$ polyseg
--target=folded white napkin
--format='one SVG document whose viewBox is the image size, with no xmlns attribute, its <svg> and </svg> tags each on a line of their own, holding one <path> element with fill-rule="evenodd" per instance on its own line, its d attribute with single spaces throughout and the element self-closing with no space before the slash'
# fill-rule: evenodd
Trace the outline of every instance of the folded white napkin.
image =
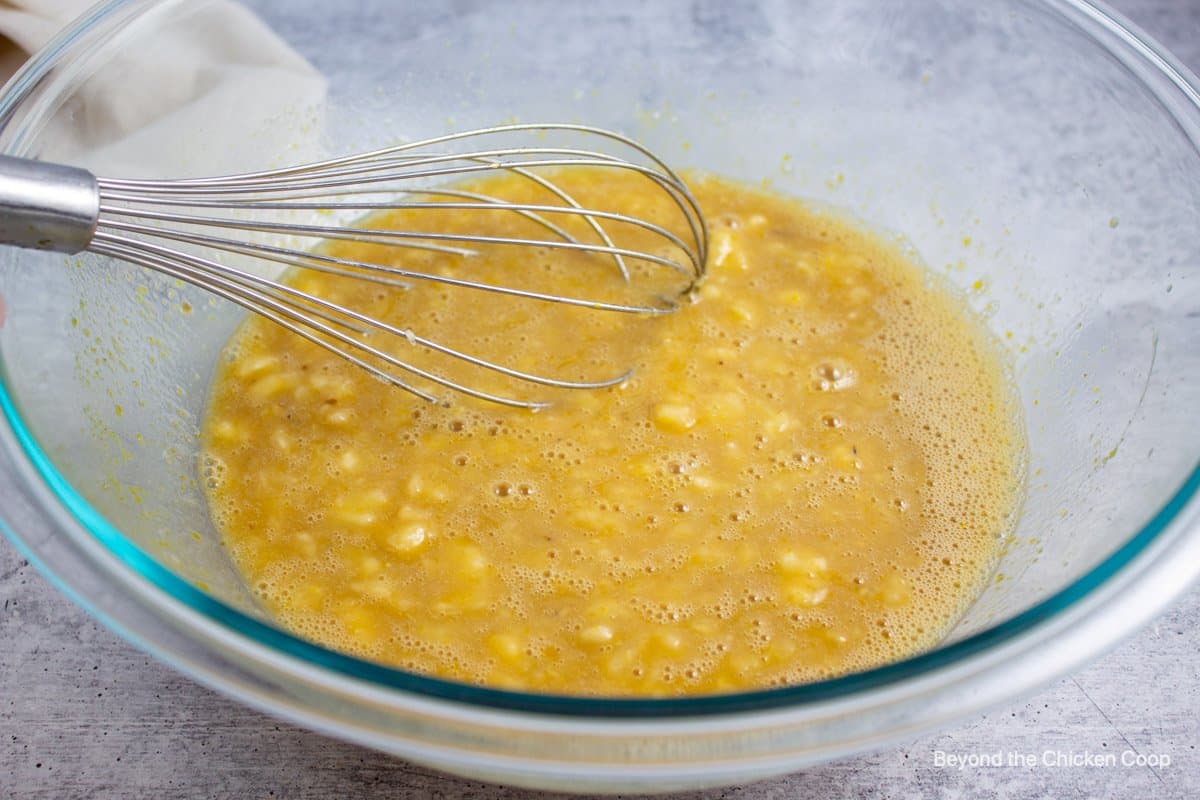
<svg viewBox="0 0 1200 800">
<path fill-rule="evenodd" d="M 179 172 L 204 173 L 207 163 L 219 162 L 224 169 L 264 168 L 264 152 L 296 161 L 311 149 L 291 115 L 316 115 L 324 96 L 325 83 L 320 74 L 251 12 L 230 0 L 212 0 L 187 5 L 183 15 L 159 24 L 91 78 L 42 135 L 43 153 L 119 177 L 177 177 Z M 0 51 L 1 76 L 5 81 L 21 62 L 91 4 L 91 0 L 0 0 L 0 36 L 8 41 Z M 195 151 L 194 166 L 180 160 L 181 151 Z M 204 151 L 221 155 L 221 159 L 204 159 Z M 258 137 L 251 148 L 245 145 L 248 135 Z"/>
</svg>

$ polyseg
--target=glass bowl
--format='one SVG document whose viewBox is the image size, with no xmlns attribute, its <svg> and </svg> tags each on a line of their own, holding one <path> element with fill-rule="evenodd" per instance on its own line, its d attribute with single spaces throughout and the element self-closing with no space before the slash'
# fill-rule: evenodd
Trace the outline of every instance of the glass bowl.
<svg viewBox="0 0 1200 800">
<path fill-rule="evenodd" d="M 261 9 L 274 29 L 321 72 L 253 56 L 194 69 L 167 45 L 181 29 L 202 42 L 230 42 L 249 29 L 207 2 L 115 0 L 96 6 L 34 58 L 0 94 L 0 152 L 82 164 L 107 175 L 176 177 L 265 166 L 504 121 L 574 121 L 622 129 L 679 165 L 723 173 L 838 207 L 908 239 L 932 270 L 956 284 L 1010 350 L 1030 438 L 1029 492 L 994 579 L 938 648 L 878 669 L 785 689 L 682 699 L 588 699 L 497 691 L 409 674 L 322 649 L 275 627 L 241 586 L 209 523 L 197 473 L 197 427 L 216 354 L 241 315 L 189 288 L 100 258 L 0 251 L 0 284 L 10 311 L 0 339 L 0 469 L 17 490 L 3 514 L 4 533 L 65 592 L 126 638 L 199 681 L 293 722 L 443 769 L 488 780 L 571 790 L 660 790 L 746 781 L 895 742 L 1029 692 L 1111 647 L 1160 612 L 1200 574 L 1200 424 L 1200 95 L 1195 77 L 1116 14 L 1082 2 L 872 2 L 510 3 L 276 2 Z"/>
</svg>

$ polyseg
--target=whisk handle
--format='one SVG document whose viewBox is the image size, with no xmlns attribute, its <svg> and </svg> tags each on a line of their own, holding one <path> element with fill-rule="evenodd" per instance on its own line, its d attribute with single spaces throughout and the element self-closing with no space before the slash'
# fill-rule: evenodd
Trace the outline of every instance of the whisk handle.
<svg viewBox="0 0 1200 800">
<path fill-rule="evenodd" d="M 26 248 L 72 253 L 83 251 L 92 240 L 99 216 L 100 194 L 95 176 L 83 169 L 51 163 L 0 155 L 0 243 Z"/>
</svg>

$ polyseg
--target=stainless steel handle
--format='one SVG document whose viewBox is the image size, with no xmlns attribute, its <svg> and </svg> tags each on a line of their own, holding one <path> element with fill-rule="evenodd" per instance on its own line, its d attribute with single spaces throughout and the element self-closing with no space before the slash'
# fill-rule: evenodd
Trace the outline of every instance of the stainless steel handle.
<svg viewBox="0 0 1200 800">
<path fill-rule="evenodd" d="M 99 216 L 100 195 L 96 178 L 88 170 L 56 164 L 0 155 L 0 243 L 35 249 L 74 253 L 84 250 L 92 240 Z"/>
</svg>

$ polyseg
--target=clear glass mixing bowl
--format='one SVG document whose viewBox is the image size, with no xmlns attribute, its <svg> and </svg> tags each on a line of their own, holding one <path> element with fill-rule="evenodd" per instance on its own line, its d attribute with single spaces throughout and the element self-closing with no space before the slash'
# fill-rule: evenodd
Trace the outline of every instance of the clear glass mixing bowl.
<svg viewBox="0 0 1200 800">
<path fill-rule="evenodd" d="M 240 319 L 237 310 L 155 276 L 99 259 L 0 251 L 0 286 L 10 311 L 0 339 L 2 476 L 20 489 L 3 513 L 5 533 L 62 589 L 125 637 L 198 680 L 291 721 L 454 772 L 520 784 L 573 789 L 662 789 L 743 781 L 896 741 L 1029 691 L 1112 646 L 1167 606 L 1200 573 L 1200 425 L 1200 98 L 1195 77 L 1115 14 L 1081 2 L 708 2 L 504 3 L 289 2 L 263 8 L 273 27 L 326 77 L 252 58 L 193 71 L 169 49 L 169 30 L 188 29 L 210 42 L 241 33 L 214 23 L 208 2 L 118 0 L 99 5 L 40 53 L 0 95 L 0 152 L 80 163 L 106 174 L 179 176 L 259 166 L 507 120 L 577 121 L 625 130 L 679 165 L 715 171 L 837 206 L 908 238 L 931 268 L 959 286 L 1010 349 L 1029 430 L 1029 495 L 993 582 L 939 648 L 897 664 L 820 683 L 744 694 L 668 700 L 579 699 L 496 691 L 415 676 L 324 650 L 274 627 L 244 590 L 217 542 L 198 487 L 196 434 L 215 353 Z"/>
</svg>

